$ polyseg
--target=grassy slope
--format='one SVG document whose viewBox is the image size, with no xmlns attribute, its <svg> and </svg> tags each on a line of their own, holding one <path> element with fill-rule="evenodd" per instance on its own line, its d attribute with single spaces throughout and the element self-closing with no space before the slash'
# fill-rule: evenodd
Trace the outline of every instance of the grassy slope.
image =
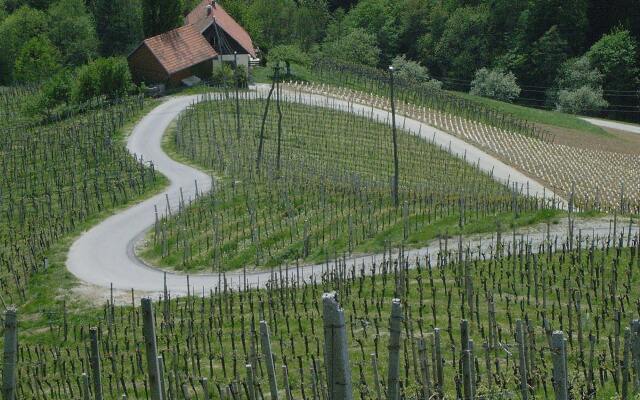
<svg viewBox="0 0 640 400">
<path fill-rule="evenodd" d="M 483 104 L 493 109 L 509 113 L 532 122 L 570 129 L 593 134 L 609 136 L 609 133 L 603 129 L 584 120 L 574 115 L 559 112 L 527 107 L 472 95 L 460 92 L 449 92 L 455 95 L 464 98 Z"/>
<path fill-rule="evenodd" d="M 585 121 L 574 115 L 553 111 L 544 110 L 517 105 L 455 91 L 450 91 L 451 94 L 480 103 L 493 109 L 514 115 L 515 116 L 535 123 L 554 126 L 560 128 L 564 128 L 597 135 L 609 136 L 610 134 L 602 128 Z M 286 78 L 287 80 L 310 81 L 316 80 L 311 71 L 307 68 L 302 66 L 293 65 L 293 76 Z M 255 81 L 261 83 L 267 83 L 271 81 L 271 71 L 266 68 L 255 68 L 253 74 Z"/>
</svg>

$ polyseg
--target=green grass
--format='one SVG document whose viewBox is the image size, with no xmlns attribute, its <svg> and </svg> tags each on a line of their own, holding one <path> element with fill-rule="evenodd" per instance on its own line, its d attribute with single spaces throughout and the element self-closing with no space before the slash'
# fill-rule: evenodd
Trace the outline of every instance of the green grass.
<svg viewBox="0 0 640 400">
<path fill-rule="evenodd" d="M 283 164 L 281 176 L 277 176 L 275 161 L 277 150 L 277 119 L 274 110 L 267 120 L 263 173 L 256 175 L 254 170 L 264 101 L 244 98 L 241 103 L 242 138 L 236 139 L 234 101 L 214 102 L 199 105 L 184 114 L 162 144 L 169 155 L 218 177 L 215 193 L 193 202 L 180 214 L 162 220 L 149 234 L 140 255 L 151 264 L 182 271 L 232 270 L 244 267 L 270 267 L 297 261 L 320 262 L 345 252 L 359 254 L 381 251 L 386 246 L 403 244 L 409 247 L 421 247 L 439 235 L 491 231 L 500 219 L 504 226 L 521 226 L 549 220 L 559 215 L 558 211 L 538 210 L 531 200 L 516 197 L 524 212 L 515 219 L 511 207 L 513 196 L 509 190 L 464 161 L 454 157 L 423 139 L 402 131 L 399 138 L 401 198 L 407 201 L 407 216 L 403 216 L 403 206 L 396 208 L 392 203 L 389 184 L 392 174 L 390 128 L 385 124 L 338 111 L 283 102 Z M 460 207 L 464 208 L 463 229 L 459 228 L 461 222 Z M 478 209 L 477 204 L 489 204 L 486 209 Z"/>
<path fill-rule="evenodd" d="M 463 98 L 477 102 L 496 110 L 511 114 L 518 117 L 532 122 L 559 127 L 602 136 L 612 136 L 602 128 L 583 120 L 577 116 L 556 111 L 551 111 L 517 105 L 460 92 L 451 91 L 450 93 Z"/>
<path fill-rule="evenodd" d="M 522 106 L 473 95 L 467 93 L 455 91 L 447 91 L 452 95 L 478 103 L 493 109 L 516 117 L 530 122 L 558 127 L 601 136 L 612 136 L 607 131 L 602 128 L 583 120 L 577 116 L 570 114 Z M 284 78 L 286 80 L 316 82 L 321 82 L 322 80 L 314 74 L 313 70 L 305 66 L 293 65 L 293 76 Z M 265 83 L 271 82 L 272 78 L 272 70 L 262 67 L 254 69 L 254 78 L 256 82 Z M 351 86 L 356 85 L 356 81 L 351 82 Z"/>
</svg>

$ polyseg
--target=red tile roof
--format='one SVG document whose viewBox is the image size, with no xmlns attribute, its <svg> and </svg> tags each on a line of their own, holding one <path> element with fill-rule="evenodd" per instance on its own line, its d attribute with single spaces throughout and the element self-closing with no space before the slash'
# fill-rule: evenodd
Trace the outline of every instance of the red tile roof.
<svg viewBox="0 0 640 400">
<path fill-rule="evenodd" d="M 167 72 L 170 75 L 215 57 L 218 55 L 198 30 L 193 25 L 187 25 L 173 30 L 147 39 L 143 42 L 154 55 Z"/>
<path fill-rule="evenodd" d="M 256 52 L 252 42 L 251 38 L 244 28 L 237 23 L 224 9 L 220 4 L 212 0 L 203 0 L 198 6 L 187 15 L 186 19 L 188 24 L 194 25 L 200 32 L 204 32 L 215 19 L 215 23 L 230 36 L 252 56 L 256 58 Z M 207 6 L 211 6 L 212 10 L 211 14 L 207 16 Z"/>
</svg>

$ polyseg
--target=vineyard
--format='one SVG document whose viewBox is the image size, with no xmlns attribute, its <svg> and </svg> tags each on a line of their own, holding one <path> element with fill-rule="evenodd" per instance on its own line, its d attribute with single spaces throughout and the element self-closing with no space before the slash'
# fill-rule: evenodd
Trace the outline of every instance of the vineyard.
<svg viewBox="0 0 640 400">
<path fill-rule="evenodd" d="M 584 148 L 555 143 L 552 135 L 528 122 L 488 108 L 478 103 L 448 94 L 444 91 L 401 82 L 397 82 L 399 97 L 399 113 L 425 122 L 461 138 L 498 157 L 565 196 L 573 193 L 576 205 L 583 208 L 613 211 L 618 208 L 630 212 L 637 212 L 636 206 L 640 200 L 640 180 L 635 172 L 640 166 L 640 155 L 601 150 L 597 148 Z M 321 83 L 308 85 L 294 84 L 294 88 L 388 109 L 389 74 L 369 68 L 329 63 L 315 65 Z"/>
<path fill-rule="evenodd" d="M 378 252 L 401 244 L 416 247 L 440 235 L 491 231 L 499 220 L 505 225 L 530 223 L 557 215 L 548 199 L 527 197 L 518 190 L 500 184 L 468 162 L 425 140 L 416 132 L 403 132 L 399 135 L 400 173 L 400 207 L 394 207 L 391 185 L 393 169 L 389 122 L 372 119 L 369 115 L 334 110 L 320 104 L 297 104 L 292 101 L 282 101 L 279 105 L 283 117 L 280 121 L 276 112 L 266 115 L 261 169 L 256 164 L 266 100 L 253 93 L 241 97 L 239 122 L 235 117 L 236 103 L 232 100 L 204 102 L 190 108 L 179 117 L 168 146 L 180 156 L 218 177 L 214 190 L 194 201 L 183 200 L 177 213 L 165 208 L 140 252 L 151 264 L 191 271 L 222 271 L 254 266 L 272 266 L 299 261 L 321 262 L 343 254 Z M 284 128 L 278 154 L 278 124 Z"/>
<path fill-rule="evenodd" d="M 388 252 L 384 262 L 374 266 L 375 274 L 365 276 L 363 267 L 338 262 L 329 264 L 321 280 L 302 282 L 292 270 L 274 270 L 268 289 L 257 291 L 224 285 L 220 290 L 193 289 L 188 297 L 173 299 L 168 292 L 155 301 L 143 300 L 143 307 L 106 305 L 100 313 L 85 319 L 69 318 L 63 308 L 50 313 L 49 327 L 21 336 L 15 355 L 17 383 L 13 389 L 19 399 L 117 398 L 220 399 L 264 398 L 305 399 L 336 398 L 332 382 L 350 381 L 355 399 L 399 398 L 610 398 L 617 393 L 626 399 L 638 390 L 640 331 L 637 300 L 640 262 L 637 229 L 618 220 L 608 235 L 593 238 L 581 232 L 567 241 L 551 236 L 536 249 L 507 232 L 498 232 L 489 251 L 481 254 L 468 248 L 459 253 L 448 249 L 462 247 L 462 243 L 442 241 L 442 251 L 432 259 L 405 259 L 401 252 Z M 344 323 L 331 324 L 342 315 L 330 306 L 336 301 L 321 295 L 336 289 Z M 5 340 L 12 337 L 13 310 L 6 317 Z M 348 380 L 336 361 L 346 356 Z"/>
<path fill-rule="evenodd" d="M 5 116 L 0 137 L 0 169 L 3 178 L 0 182 L 0 241 L 2 248 L 0 255 L 0 298 L 5 305 L 21 303 L 31 298 L 29 288 L 31 276 L 45 274 L 49 267 L 48 253 L 51 247 L 69 234 L 80 231 L 92 219 L 158 189 L 164 180 L 154 172 L 153 165 L 129 154 L 122 143 L 120 131 L 127 122 L 143 111 L 144 98 L 132 97 L 92 111 L 75 113 L 67 118 L 56 116 L 57 122 L 37 124 L 21 120 L 18 103 L 22 98 L 22 92 L 2 93 Z"/>
<path fill-rule="evenodd" d="M 74 285 L 52 278 L 50 256 L 55 253 L 58 270 L 69 240 L 113 211 L 158 191 L 166 182 L 153 163 L 127 152 L 122 140 L 128 125 L 149 109 L 143 96 L 109 102 L 98 100 L 37 120 L 21 119 L 20 102 L 32 94 L 28 88 L 0 90 L 0 161 L 3 177 L 0 183 L 0 290 L 3 332 L 2 392 L 5 399 L 41 399 L 262 400 L 546 398 L 569 399 L 631 398 L 640 393 L 640 234 L 635 216 L 637 209 L 635 177 L 625 169 L 637 161 L 598 153 L 582 153 L 581 168 L 604 172 L 583 175 L 585 183 L 567 166 L 577 160 L 537 126 L 441 94 L 416 93 L 400 83 L 397 113 L 451 133 L 547 182 L 565 198 L 529 193 L 529 186 L 499 179 L 464 154 L 456 154 L 428 133 L 399 126 L 396 139 L 383 76 L 377 80 L 353 80 L 347 89 L 326 84 L 292 84 L 276 87 L 275 98 L 258 91 L 207 94 L 180 114 L 167 131 L 163 148 L 174 159 L 201 169 L 214 178 L 211 192 L 180 190 L 179 203 L 156 204 L 155 221 L 134 249 L 150 270 L 149 264 L 167 270 L 155 294 L 114 291 L 104 306 L 76 309 L 65 292 Z M 336 107 L 328 97 L 366 105 L 362 108 Z M 255 271 L 268 281 L 248 285 L 246 276 Z M 325 67 L 324 80 L 339 80 L 337 71 Z M 184 291 L 171 293 L 177 278 L 184 278 Z M 216 277 L 217 284 L 198 286 L 201 277 Z M 398 171 L 394 170 L 393 140 L 397 139 Z M 625 183 L 616 191 L 610 180 L 614 175 Z M 437 252 L 418 253 L 429 241 Z M 533 225 L 539 229 L 530 235 L 520 228 Z M 346 80 L 358 71 L 342 71 Z"/>
</svg>

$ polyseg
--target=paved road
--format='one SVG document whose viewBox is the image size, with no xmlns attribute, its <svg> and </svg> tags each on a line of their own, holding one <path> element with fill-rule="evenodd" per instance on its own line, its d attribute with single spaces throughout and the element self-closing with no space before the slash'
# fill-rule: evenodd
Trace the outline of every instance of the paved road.
<svg viewBox="0 0 640 400">
<path fill-rule="evenodd" d="M 581 118 L 590 123 L 601 127 L 614 129 L 633 133 L 640 134 L 640 126 L 631 124 L 623 123 L 607 120 L 592 118 Z"/>
<path fill-rule="evenodd" d="M 131 152 L 153 161 L 156 169 L 169 178 L 171 184 L 164 192 L 110 217 L 80 236 L 70 249 L 66 266 L 78 279 L 94 288 L 107 288 L 112 284 L 114 289 L 122 291 L 134 290 L 152 294 L 161 292 L 165 276 L 168 290 L 174 295 L 187 293 L 186 275 L 164 272 L 146 265 L 136 258 L 133 250 L 134 246 L 154 223 L 156 206 L 160 214 L 165 211 L 167 197 L 172 210 L 176 211 L 181 189 L 185 199 L 193 198 L 197 187 L 200 192 L 206 192 L 211 189 L 212 179 L 204 173 L 170 159 L 161 149 L 162 136 L 171 122 L 190 105 L 200 100 L 199 96 L 185 96 L 171 98 L 155 109 L 138 123 L 128 141 L 127 146 Z M 465 142 L 450 135 L 414 120 L 400 117 L 397 124 L 415 132 L 419 132 L 426 138 L 442 146 L 476 164 L 484 171 L 492 171 L 495 178 L 502 181 L 508 181 L 528 188 L 530 194 L 551 198 L 555 195 L 536 182 L 491 156 Z M 383 119 L 389 114 L 385 111 L 314 95 L 298 95 L 295 100 L 355 112 L 365 112 Z M 216 273 L 190 276 L 190 285 L 198 290 L 215 288 L 220 282 L 220 278 Z M 264 286 L 270 277 L 270 271 L 254 271 L 247 275 L 247 283 L 251 286 Z M 304 280 L 321 273 L 327 266 L 311 265 L 291 271 Z M 382 260 L 382 255 L 351 257 L 347 264 L 365 265 L 370 273 L 370 266 Z M 535 244 L 545 239 L 546 229 L 538 226 L 521 231 Z M 587 220 L 576 227 L 589 230 L 596 229 L 599 234 L 607 233 L 609 226 L 608 221 L 591 222 Z M 438 243 L 433 243 L 427 247 L 407 252 L 410 257 L 424 256 L 438 251 Z M 465 243 L 473 248 L 480 246 L 486 250 L 491 238 L 474 237 L 465 238 Z M 242 273 L 226 273 L 228 284 L 236 286 L 244 281 Z M 551 235 L 565 236 L 567 229 L 562 223 L 551 227 Z M 261 86 L 257 89 L 263 96 L 267 88 Z"/>
</svg>

